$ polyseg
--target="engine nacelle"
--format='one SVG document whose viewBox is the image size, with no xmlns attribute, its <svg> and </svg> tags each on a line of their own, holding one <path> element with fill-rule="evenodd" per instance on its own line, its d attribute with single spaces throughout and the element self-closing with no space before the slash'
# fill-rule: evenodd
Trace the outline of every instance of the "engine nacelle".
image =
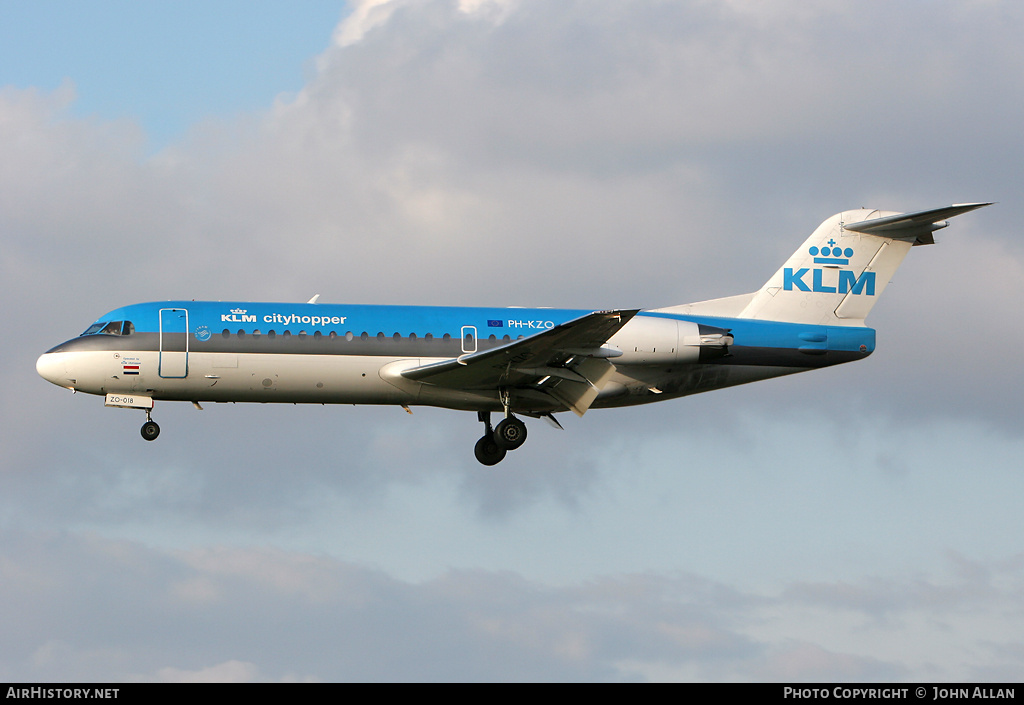
<svg viewBox="0 0 1024 705">
<path fill-rule="evenodd" d="M 701 362 L 728 355 L 728 346 L 734 342 L 729 330 L 671 318 L 637 315 L 609 340 L 609 344 L 621 350 L 623 354 L 612 361 L 617 365 L 641 364 L 648 365 L 664 365 Z"/>
</svg>

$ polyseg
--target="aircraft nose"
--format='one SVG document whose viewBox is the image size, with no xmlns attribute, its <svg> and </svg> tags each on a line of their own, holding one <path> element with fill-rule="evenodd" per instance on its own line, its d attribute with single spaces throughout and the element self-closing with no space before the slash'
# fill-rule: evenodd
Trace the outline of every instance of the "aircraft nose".
<svg viewBox="0 0 1024 705">
<path fill-rule="evenodd" d="M 68 388 L 73 388 L 73 380 L 69 379 L 66 367 L 64 353 L 45 353 L 38 358 L 36 365 L 37 373 L 44 379 L 56 385 Z"/>
</svg>

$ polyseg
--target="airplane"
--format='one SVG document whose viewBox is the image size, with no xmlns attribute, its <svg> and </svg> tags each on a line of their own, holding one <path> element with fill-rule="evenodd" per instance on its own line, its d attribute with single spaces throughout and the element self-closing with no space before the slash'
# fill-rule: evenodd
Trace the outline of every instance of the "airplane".
<svg viewBox="0 0 1024 705">
<path fill-rule="evenodd" d="M 542 418 L 561 429 L 555 413 L 570 411 L 581 417 L 590 409 L 622 407 L 666 400 L 863 359 L 875 350 L 875 333 L 864 321 L 911 246 L 934 244 L 933 232 L 948 225 L 947 219 L 992 204 L 969 203 L 910 213 L 862 209 L 844 211 L 826 219 L 762 287 L 753 293 L 655 309 L 588 310 L 320 304 L 316 295 L 306 304 L 285 303 L 168 301 L 129 305 L 102 315 L 80 335 L 52 348 L 37 359 L 37 373 L 57 386 L 105 397 L 105 406 L 145 410 L 142 438 L 153 442 L 161 431 L 151 415 L 156 401 L 221 402 L 364 404 L 410 406 L 425 405 L 475 412 L 486 430 L 473 449 L 479 463 L 493 466 L 526 441 L 527 427 L 519 416 Z M 500 412 L 502 419 L 492 427 L 491 412 Z"/>
</svg>

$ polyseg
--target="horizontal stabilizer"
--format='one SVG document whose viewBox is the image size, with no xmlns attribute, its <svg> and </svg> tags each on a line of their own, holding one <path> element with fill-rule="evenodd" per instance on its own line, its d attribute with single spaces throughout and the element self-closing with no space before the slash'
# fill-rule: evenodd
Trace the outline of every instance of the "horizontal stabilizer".
<svg viewBox="0 0 1024 705">
<path fill-rule="evenodd" d="M 989 203 L 956 204 L 945 207 L 911 213 L 907 213 L 843 224 L 844 230 L 903 240 L 916 240 L 915 244 L 934 244 L 931 232 L 947 227 L 946 219 L 993 204 Z"/>
</svg>

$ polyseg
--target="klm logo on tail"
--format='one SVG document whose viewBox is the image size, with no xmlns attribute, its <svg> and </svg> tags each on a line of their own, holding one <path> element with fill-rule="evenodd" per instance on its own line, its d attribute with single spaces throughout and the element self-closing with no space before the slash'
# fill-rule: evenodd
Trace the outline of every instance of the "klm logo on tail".
<svg viewBox="0 0 1024 705">
<path fill-rule="evenodd" d="M 829 286 L 824 283 L 824 270 L 819 268 L 812 269 L 802 268 L 795 270 L 791 268 L 784 268 L 784 279 L 783 288 L 787 291 L 797 290 L 805 292 L 851 294 L 875 296 L 875 273 L 864 271 L 858 279 L 855 272 L 850 270 L 839 270 L 839 278 L 836 286 Z M 803 278 L 810 270 L 812 278 L 810 287 Z"/>
<path fill-rule="evenodd" d="M 858 276 L 854 270 L 838 269 L 837 265 L 848 265 L 854 253 L 852 248 L 831 247 L 837 243 L 830 239 L 827 246 L 822 248 L 814 247 L 809 248 L 809 252 L 814 258 L 814 264 L 833 265 L 826 270 L 822 268 L 800 268 L 795 270 L 789 267 L 783 268 L 783 290 L 836 294 L 834 293 L 875 296 L 875 272 L 865 271 Z M 826 272 L 838 272 L 838 282 L 833 276 L 829 276 L 830 284 L 825 282 Z M 810 287 L 803 278 L 811 271 L 811 280 Z"/>
</svg>

